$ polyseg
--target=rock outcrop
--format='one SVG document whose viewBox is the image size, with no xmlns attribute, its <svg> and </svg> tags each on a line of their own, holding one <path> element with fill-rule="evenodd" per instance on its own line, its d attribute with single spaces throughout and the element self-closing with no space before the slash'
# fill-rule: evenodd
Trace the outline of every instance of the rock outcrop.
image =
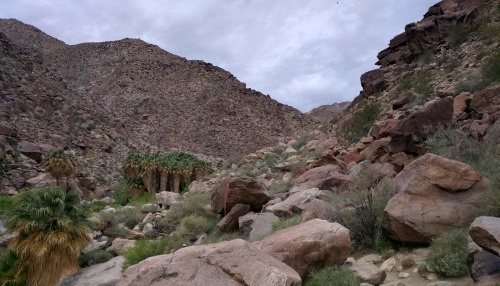
<svg viewBox="0 0 500 286">
<path fill-rule="evenodd" d="M 304 280 L 312 270 L 321 268 L 327 266 L 342 265 L 346 260 L 349 254 L 350 245 L 349 230 L 337 223 L 331 223 L 324 220 L 315 219 L 280 231 L 253 244 L 263 252 L 269 254 L 293 268 Z"/>
<path fill-rule="evenodd" d="M 412 162 L 396 176 L 394 186 L 395 195 L 387 204 L 384 215 L 384 227 L 393 239 L 404 242 L 423 243 L 430 243 L 434 237 L 454 229 L 468 227 L 475 217 L 475 213 L 480 201 L 491 189 L 488 179 L 484 178 L 468 165 L 460 162 L 451 160 L 432 154 L 426 154 Z"/>
<path fill-rule="evenodd" d="M 221 243 L 183 248 L 172 254 L 155 256 L 147 259 L 127 269 L 116 285 L 121 286 L 142 286 L 165 285 L 177 286 L 194 285 L 204 285 L 235 286 L 252 285 L 301 286 L 301 278 L 293 269 L 273 257 L 258 250 L 241 239 Z"/>
</svg>

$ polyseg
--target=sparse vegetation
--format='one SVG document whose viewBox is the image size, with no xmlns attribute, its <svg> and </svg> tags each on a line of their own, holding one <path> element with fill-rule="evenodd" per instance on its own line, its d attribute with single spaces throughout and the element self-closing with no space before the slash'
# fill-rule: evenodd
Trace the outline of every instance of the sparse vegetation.
<svg viewBox="0 0 500 286">
<path fill-rule="evenodd" d="M 383 232 L 382 227 L 383 213 L 389 199 L 389 194 L 392 187 L 389 183 L 385 183 L 382 187 L 376 188 L 380 181 L 380 176 L 373 170 L 362 169 L 358 175 L 354 184 L 350 185 L 346 190 L 335 190 L 327 199 L 336 209 L 340 209 L 339 214 L 342 224 L 350 230 L 351 241 L 353 249 L 358 249 L 369 248 L 381 252 L 389 249 L 393 247 L 392 243 Z"/>
<path fill-rule="evenodd" d="M 311 140 L 314 138 L 314 134 L 312 133 L 307 133 L 295 139 L 296 141 L 292 146 L 294 149 L 299 150 L 304 146 Z"/>
<path fill-rule="evenodd" d="M 125 261 L 123 268 L 124 270 L 131 266 L 136 264 L 150 257 L 158 255 L 165 254 L 166 250 L 170 243 L 170 238 L 166 237 L 159 240 L 140 240 L 136 241 L 135 246 L 128 250 L 124 253 Z"/>
<path fill-rule="evenodd" d="M 0 286 L 22 286 L 26 285 L 27 275 L 27 271 L 26 267 L 22 264 L 20 259 L 18 255 L 13 251 L 9 250 L 4 252 L 0 252 Z"/>
<path fill-rule="evenodd" d="M 82 253 L 78 258 L 79 266 L 82 267 L 86 267 L 97 264 L 106 262 L 113 258 L 115 256 L 112 252 L 99 249 L 85 253 Z"/>
<path fill-rule="evenodd" d="M 360 281 L 355 277 L 353 273 L 336 266 L 337 267 L 333 267 L 329 266 L 319 270 L 313 271 L 308 278 L 304 286 L 326 286 L 324 285 L 333 286 L 356 286 L 360 285 Z"/>
<path fill-rule="evenodd" d="M 462 23 L 458 23 L 460 24 L 455 25 L 450 32 L 449 37 L 449 39 L 451 47 L 455 48 L 459 46 L 467 40 L 470 33 L 470 28 L 469 28 Z"/>
<path fill-rule="evenodd" d="M 282 217 L 277 221 L 273 222 L 272 226 L 273 230 L 273 231 L 277 231 L 291 227 L 299 224 L 301 219 L 300 213 L 289 218 Z"/>
<path fill-rule="evenodd" d="M 349 142 L 352 143 L 358 140 L 362 137 L 366 135 L 369 130 L 376 119 L 378 115 L 381 110 L 381 104 L 374 102 L 372 103 L 368 103 L 362 107 L 359 111 L 355 113 L 351 121 L 346 124 L 342 129 L 340 135 Z"/>
<path fill-rule="evenodd" d="M 277 180 L 270 186 L 270 190 L 274 195 L 283 194 L 287 192 L 292 188 L 293 184 L 293 182 L 291 181 Z"/>
<path fill-rule="evenodd" d="M 429 253 L 426 260 L 429 266 L 439 274 L 446 277 L 458 277 L 468 275 L 468 270 L 466 262 L 468 251 L 468 247 L 467 232 L 464 230 L 454 230 L 437 238 L 432 242 Z"/>
<path fill-rule="evenodd" d="M 486 84 L 500 83 L 500 51 L 497 50 L 497 51 L 487 58 L 481 68 L 481 73 Z"/>
</svg>

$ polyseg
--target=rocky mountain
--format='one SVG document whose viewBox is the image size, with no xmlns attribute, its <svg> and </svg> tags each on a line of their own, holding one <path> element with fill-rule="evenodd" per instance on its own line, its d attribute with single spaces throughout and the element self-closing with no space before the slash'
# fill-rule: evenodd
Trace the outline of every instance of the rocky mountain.
<svg viewBox="0 0 500 286">
<path fill-rule="evenodd" d="M 345 109 L 349 106 L 351 102 L 344 102 L 340 103 L 335 103 L 328 105 L 323 105 L 306 112 L 306 114 L 322 122 L 328 122 L 342 114 Z"/>
<path fill-rule="evenodd" d="M 137 39 L 127 39 L 111 42 L 68 45 L 45 34 L 36 28 L 13 19 L 0 20 L 0 27 L 4 40 L 21 52 L 32 57 L 43 73 L 52 75 L 58 84 L 66 89 L 53 94 L 71 102 L 77 110 L 88 109 L 81 121 L 86 121 L 85 126 L 104 137 L 104 127 L 111 127 L 121 135 L 121 139 L 142 150 L 157 148 L 164 150 L 174 148 L 220 157 L 236 153 L 247 153 L 276 142 L 279 137 L 291 135 L 315 125 L 315 121 L 290 107 L 279 103 L 267 96 L 248 88 L 228 72 L 211 64 L 200 61 L 190 61 L 167 52 L 156 46 Z M 46 130 L 19 126 L 19 121 L 11 118 L 10 123 L 19 130 L 20 136 L 32 140 L 40 140 L 36 134 L 44 134 Z M 2 89 L 4 93 L 17 88 L 16 85 L 4 83 Z M 21 89 L 33 89 L 30 81 L 22 83 Z M 43 121 L 34 119 L 30 125 L 44 125 Z M 39 74 L 34 74 L 30 77 L 36 82 Z M 87 135 L 82 139 L 92 146 Z"/>
</svg>

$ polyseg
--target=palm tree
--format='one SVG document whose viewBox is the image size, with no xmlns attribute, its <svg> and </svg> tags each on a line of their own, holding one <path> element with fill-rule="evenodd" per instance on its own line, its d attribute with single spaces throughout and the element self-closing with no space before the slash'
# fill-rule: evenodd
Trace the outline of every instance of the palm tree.
<svg viewBox="0 0 500 286">
<path fill-rule="evenodd" d="M 43 189 L 32 189 L 19 195 L 10 214 L 8 222 L 8 227 L 19 234 L 9 243 L 9 249 L 15 252 L 27 271 L 27 286 L 48 286 L 57 285 L 62 278 L 79 270 L 77 257 L 82 247 L 92 241 L 89 234 L 88 221 L 83 210 L 76 205 L 77 195 L 74 191 L 67 192 L 60 188 L 45 188 Z"/>
<path fill-rule="evenodd" d="M 57 184 L 59 187 L 62 177 L 65 176 L 68 178 L 75 173 L 76 167 L 72 156 L 66 153 L 62 150 L 59 150 L 52 153 L 48 158 L 45 164 L 45 168 L 47 172 L 49 172 L 52 176 L 56 178 Z"/>
</svg>

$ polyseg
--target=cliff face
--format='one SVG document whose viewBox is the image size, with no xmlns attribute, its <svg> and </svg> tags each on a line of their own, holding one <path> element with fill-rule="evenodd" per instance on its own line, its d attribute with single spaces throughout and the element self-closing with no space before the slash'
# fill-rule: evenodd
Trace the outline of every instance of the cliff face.
<svg viewBox="0 0 500 286">
<path fill-rule="evenodd" d="M 249 89 L 227 71 L 202 61 L 190 61 L 167 52 L 154 45 L 135 39 L 127 39 L 111 42 L 68 45 L 16 20 L 0 20 L 0 30 L 4 35 L 4 39 L 44 70 L 41 74 L 50 74 L 60 86 L 64 86 L 64 91 L 53 93 L 66 101 L 71 101 L 77 110 L 87 110 L 81 120 L 91 126 L 91 131 L 102 137 L 107 129 L 121 137 L 111 141 L 120 142 L 125 141 L 141 151 L 175 148 L 215 156 L 225 156 L 236 153 L 247 153 L 276 142 L 280 136 L 288 136 L 311 127 L 316 123 L 313 119 L 256 91 Z M 16 120 L 8 120 L 19 130 L 20 136 L 34 140 L 41 139 L 36 134 L 47 133 L 45 121 L 31 118 L 31 124 L 36 123 L 41 129 L 31 131 Z M 2 88 L 4 93 L 17 88 L 16 86 L 4 84 Z M 24 89 L 31 89 L 33 83 L 21 83 Z M 79 138 L 85 142 L 89 139 Z"/>
</svg>

